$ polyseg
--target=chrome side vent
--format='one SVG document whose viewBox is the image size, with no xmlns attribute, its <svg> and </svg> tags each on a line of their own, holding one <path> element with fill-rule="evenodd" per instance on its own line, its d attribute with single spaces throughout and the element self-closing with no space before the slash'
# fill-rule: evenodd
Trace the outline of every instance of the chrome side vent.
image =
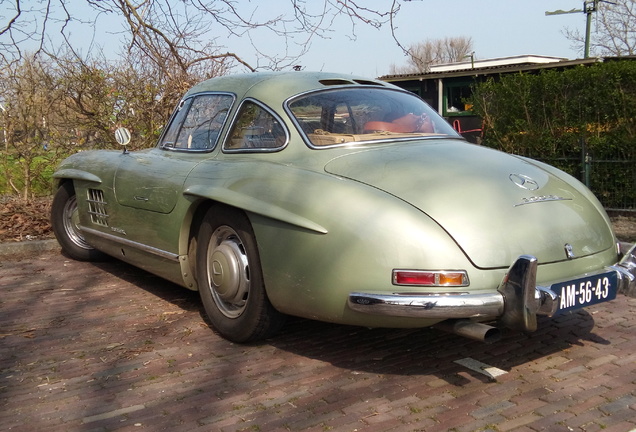
<svg viewBox="0 0 636 432">
<path fill-rule="evenodd" d="M 103 191 L 95 189 L 88 189 L 88 195 L 87 199 L 91 221 L 95 224 L 102 226 L 108 226 L 108 218 L 109 216 L 106 210 L 106 206 L 107 204 L 104 199 Z"/>
</svg>

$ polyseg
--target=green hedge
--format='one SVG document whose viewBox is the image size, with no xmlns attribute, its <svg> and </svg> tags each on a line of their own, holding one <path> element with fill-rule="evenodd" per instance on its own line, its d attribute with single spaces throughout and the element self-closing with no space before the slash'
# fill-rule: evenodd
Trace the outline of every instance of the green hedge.
<svg viewBox="0 0 636 432">
<path fill-rule="evenodd" d="M 635 208 L 636 198 L 636 61 L 623 60 L 608 62 L 562 70 L 547 70 L 537 74 L 524 73 L 505 75 L 496 80 L 492 79 L 475 85 L 470 103 L 474 106 L 474 112 L 483 119 L 484 145 L 545 161 L 565 170 L 585 181 L 583 161 L 588 160 L 589 185 L 606 206 L 612 208 Z"/>
</svg>

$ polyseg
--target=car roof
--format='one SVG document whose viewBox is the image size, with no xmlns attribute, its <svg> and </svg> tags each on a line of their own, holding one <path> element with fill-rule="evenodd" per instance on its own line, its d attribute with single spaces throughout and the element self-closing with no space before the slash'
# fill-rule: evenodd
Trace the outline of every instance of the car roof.
<svg viewBox="0 0 636 432">
<path fill-rule="evenodd" d="M 222 76 L 210 79 L 197 84 L 188 91 L 185 97 L 198 93 L 215 91 L 234 93 L 240 98 L 251 95 L 267 94 L 271 96 L 276 95 L 280 98 L 285 99 L 293 95 L 308 91 L 336 86 L 371 86 L 398 89 L 397 87 L 382 81 L 352 75 L 322 72 L 306 72 L 258 72 L 247 74 L 238 74 Z"/>
</svg>

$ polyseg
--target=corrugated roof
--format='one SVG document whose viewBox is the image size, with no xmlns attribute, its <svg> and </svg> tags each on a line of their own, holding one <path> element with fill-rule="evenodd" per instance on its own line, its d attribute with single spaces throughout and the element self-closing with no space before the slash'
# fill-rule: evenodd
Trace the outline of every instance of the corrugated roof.
<svg viewBox="0 0 636 432">
<path fill-rule="evenodd" d="M 474 68 L 468 63 L 468 68 L 449 71 L 407 74 L 389 75 L 385 75 L 378 78 L 378 79 L 389 82 L 418 80 L 420 81 L 443 78 L 477 76 L 489 75 L 507 73 L 571 67 L 579 65 L 587 65 L 607 60 L 626 59 L 633 59 L 634 55 L 630 57 L 610 58 L 593 58 L 570 60 L 557 61 L 548 63 L 534 63 L 530 62 L 526 63 L 504 64 L 496 66 Z"/>
</svg>

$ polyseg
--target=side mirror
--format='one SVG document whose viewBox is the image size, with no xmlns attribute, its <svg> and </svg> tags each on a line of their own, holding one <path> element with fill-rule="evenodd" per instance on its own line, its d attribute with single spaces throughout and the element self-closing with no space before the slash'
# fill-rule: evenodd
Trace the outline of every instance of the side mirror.
<svg viewBox="0 0 636 432">
<path fill-rule="evenodd" d="M 125 147 L 123 152 L 124 154 L 128 153 L 126 146 L 128 145 L 131 140 L 131 134 L 130 132 L 127 128 L 123 127 L 119 127 L 115 132 L 115 138 L 118 143 L 119 144 Z"/>
</svg>

